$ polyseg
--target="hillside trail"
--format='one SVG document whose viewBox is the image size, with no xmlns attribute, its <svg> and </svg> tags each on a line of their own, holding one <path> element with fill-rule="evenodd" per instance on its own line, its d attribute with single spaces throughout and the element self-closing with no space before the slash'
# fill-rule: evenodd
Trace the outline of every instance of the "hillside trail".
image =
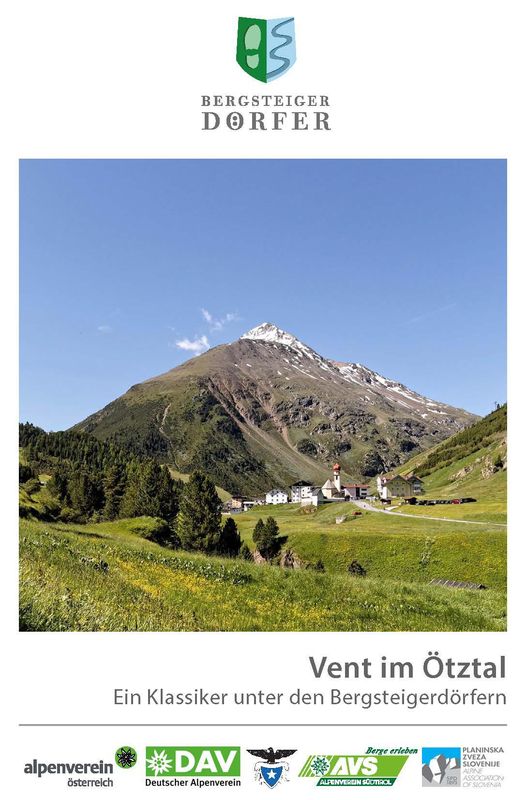
<svg viewBox="0 0 526 800">
<path fill-rule="evenodd" d="M 375 507 L 365 501 L 357 500 L 352 501 L 355 505 L 365 510 L 387 515 L 415 519 L 450 522 L 458 524 L 478 525 L 487 526 L 489 525 L 503 528 L 507 528 L 507 524 L 491 522 L 464 520 L 423 515 L 414 515 L 396 511 L 395 510 L 381 509 Z"/>
</svg>

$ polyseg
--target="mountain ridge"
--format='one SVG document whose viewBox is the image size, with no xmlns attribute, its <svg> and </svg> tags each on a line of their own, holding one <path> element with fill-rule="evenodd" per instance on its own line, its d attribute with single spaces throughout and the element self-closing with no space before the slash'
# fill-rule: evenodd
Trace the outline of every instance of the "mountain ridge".
<svg viewBox="0 0 526 800">
<path fill-rule="evenodd" d="M 429 448 L 477 419 L 476 415 L 428 398 L 356 362 L 340 362 L 324 357 L 293 335 L 270 323 L 261 323 L 230 344 L 221 344 L 162 374 L 135 385 L 118 398 L 74 427 L 163 460 L 185 473 L 196 468 L 204 469 L 216 483 L 229 491 L 248 493 L 261 492 L 273 485 L 285 485 L 301 477 L 322 483 L 333 458 L 341 462 L 344 478 L 363 478 L 398 466 L 411 454 Z"/>
</svg>

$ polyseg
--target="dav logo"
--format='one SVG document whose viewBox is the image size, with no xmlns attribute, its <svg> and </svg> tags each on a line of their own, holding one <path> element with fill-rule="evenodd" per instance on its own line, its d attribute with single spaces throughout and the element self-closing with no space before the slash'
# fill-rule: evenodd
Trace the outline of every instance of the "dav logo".
<svg viewBox="0 0 526 800">
<path fill-rule="evenodd" d="M 289 763 L 283 759 L 287 758 L 294 754 L 297 750 L 274 750 L 272 747 L 265 750 L 248 750 L 247 752 L 259 759 L 254 766 L 255 776 L 255 780 L 269 788 L 273 788 L 282 781 L 287 781 L 286 773 L 289 771 Z"/>
<path fill-rule="evenodd" d="M 172 777 L 176 776 L 187 777 L 226 777 L 240 777 L 240 747 L 163 747 L 146 747 L 146 777 Z"/>
</svg>

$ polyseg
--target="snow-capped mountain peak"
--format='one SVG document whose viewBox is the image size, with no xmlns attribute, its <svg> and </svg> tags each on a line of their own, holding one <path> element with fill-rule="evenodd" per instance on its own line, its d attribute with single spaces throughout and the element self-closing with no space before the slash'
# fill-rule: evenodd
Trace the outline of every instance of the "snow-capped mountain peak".
<svg viewBox="0 0 526 800">
<path fill-rule="evenodd" d="M 288 365 L 283 368 L 287 371 L 294 369 L 315 380 L 319 379 L 358 385 L 366 391 L 362 400 L 368 404 L 373 402 L 373 396 L 366 393 L 371 391 L 375 398 L 379 395 L 390 404 L 402 411 L 412 411 L 417 413 L 420 418 L 425 419 L 431 415 L 436 419 L 438 414 L 445 417 L 451 412 L 446 405 L 432 401 L 398 382 L 387 378 L 359 363 L 351 362 L 339 362 L 325 358 L 293 335 L 268 322 L 264 322 L 244 334 L 241 339 L 265 342 L 271 347 L 284 346 L 289 349 L 289 354 L 283 356 L 283 360 Z M 289 380 L 291 376 L 285 375 L 285 379 Z M 311 363 L 305 361 L 306 357 Z"/>
<path fill-rule="evenodd" d="M 166 453 L 177 453 L 176 468 L 182 472 L 197 468 L 206 452 L 208 472 L 218 485 L 225 485 L 229 492 L 257 493 L 299 478 L 319 484 L 326 479 L 326 468 L 337 459 L 348 476 L 367 477 L 396 468 L 410 453 L 430 447 L 473 421 L 472 414 L 425 398 L 400 383 L 388 379 L 361 364 L 326 359 L 291 334 L 267 322 L 253 328 L 236 341 L 215 347 L 167 372 L 131 388 L 123 400 L 111 403 L 76 427 L 104 437 L 118 432 L 124 442 L 140 442 L 158 455 L 161 442 Z M 352 329 L 350 325 L 346 340 L 351 343 Z M 149 423 L 143 431 L 143 419 Z M 164 410 L 158 398 L 163 397 Z M 179 445 L 184 440 L 184 453 Z M 150 438 L 150 431 L 159 433 Z"/>
<path fill-rule="evenodd" d="M 264 322 L 245 333 L 240 337 L 244 339 L 261 340 L 269 342 L 290 345 L 302 344 L 296 337 L 273 324 L 268 322 Z"/>
<path fill-rule="evenodd" d="M 314 350 L 306 345 L 293 335 L 268 322 L 264 322 L 241 336 L 240 338 L 245 339 L 263 341 L 268 343 L 285 345 L 302 354 L 317 359 L 322 358 Z"/>
</svg>

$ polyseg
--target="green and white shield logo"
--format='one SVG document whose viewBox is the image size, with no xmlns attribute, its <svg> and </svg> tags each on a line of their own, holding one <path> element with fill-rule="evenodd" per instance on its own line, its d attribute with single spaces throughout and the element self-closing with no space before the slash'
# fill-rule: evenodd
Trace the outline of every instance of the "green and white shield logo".
<svg viewBox="0 0 526 800">
<path fill-rule="evenodd" d="M 296 58 L 294 17 L 268 20 L 240 17 L 238 21 L 237 46 L 236 60 L 243 70 L 257 80 L 267 83 L 285 74 L 295 62 Z"/>
</svg>

